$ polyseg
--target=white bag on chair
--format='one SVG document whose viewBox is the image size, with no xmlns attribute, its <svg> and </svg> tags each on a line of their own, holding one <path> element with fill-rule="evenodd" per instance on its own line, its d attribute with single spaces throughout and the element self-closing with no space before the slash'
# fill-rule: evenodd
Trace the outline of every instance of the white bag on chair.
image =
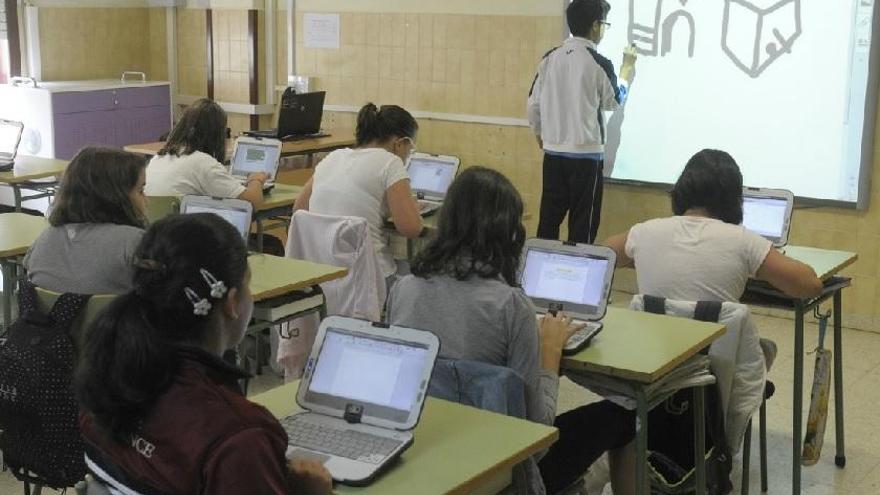
<svg viewBox="0 0 880 495">
<path fill-rule="evenodd" d="M 320 284 L 326 299 L 328 315 L 339 315 L 379 322 L 386 295 L 385 281 L 369 236 L 368 223 L 362 218 L 321 215 L 298 209 L 292 216 L 286 250 L 286 257 L 348 268 L 347 277 Z M 287 381 L 299 377 L 312 346 L 319 323 L 317 315 L 309 315 L 290 322 L 279 340 L 277 361 L 284 367 Z M 273 332 L 273 339 L 278 338 L 277 332 Z"/>
</svg>

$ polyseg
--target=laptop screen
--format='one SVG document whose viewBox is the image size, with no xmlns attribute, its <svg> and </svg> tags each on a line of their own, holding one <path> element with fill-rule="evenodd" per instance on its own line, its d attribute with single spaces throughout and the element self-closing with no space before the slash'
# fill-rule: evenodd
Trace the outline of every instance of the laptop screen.
<svg viewBox="0 0 880 495">
<path fill-rule="evenodd" d="M 409 164 L 408 171 L 411 183 L 411 188 L 415 191 L 422 192 L 430 195 L 445 196 L 446 193 L 456 175 L 458 167 L 456 163 L 445 160 L 434 159 L 429 157 L 420 157 L 416 156 L 411 159 Z"/>
<path fill-rule="evenodd" d="M 16 153 L 22 131 L 21 125 L 16 122 L 8 122 L 0 121 L 0 155 L 8 157 L 13 157 Z"/>
<path fill-rule="evenodd" d="M 307 399 L 311 402 L 321 403 L 343 411 L 347 403 L 356 402 L 364 405 L 364 414 L 400 422 L 405 421 L 420 399 L 419 394 L 421 382 L 425 368 L 434 364 L 428 348 L 419 344 L 384 339 L 349 332 L 345 330 L 331 327 L 327 329 L 324 340 L 310 383 Z"/>
<path fill-rule="evenodd" d="M 785 198 L 761 197 L 751 197 L 744 194 L 743 201 L 743 226 L 749 230 L 773 241 L 779 241 L 785 233 L 786 217 L 788 203 Z"/>
<path fill-rule="evenodd" d="M 272 180 L 276 172 L 280 151 L 277 146 L 269 143 L 265 144 L 250 142 L 239 142 L 236 148 L 235 155 L 232 159 L 231 174 L 237 176 L 245 176 L 251 173 L 258 172 L 262 172 L 268 174 Z"/>
<path fill-rule="evenodd" d="M 225 219 L 237 229 L 242 237 L 246 239 L 249 231 L 251 220 L 249 212 L 242 210 L 231 208 L 227 208 L 217 207 L 206 204 L 185 204 L 181 214 L 206 213 L 213 213 Z"/>
<path fill-rule="evenodd" d="M 615 268 L 609 259 L 533 249 L 527 251 L 522 274 L 522 286 L 526 294 L 531 298 L 566 302 L 586 307 L 591 313 L 597 311 L 603 300 L 607 271 Z"/>
</svg>

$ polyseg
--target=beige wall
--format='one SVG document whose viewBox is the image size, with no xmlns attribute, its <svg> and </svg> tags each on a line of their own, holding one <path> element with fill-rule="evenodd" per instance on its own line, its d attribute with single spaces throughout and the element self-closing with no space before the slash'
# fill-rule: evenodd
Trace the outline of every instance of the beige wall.
<svg viewBox="0 0 880 495">
<path fill-rule="evenodd" d="M 201 9 L 177 9 L 177 45 L 178 85 L 180 94 L 198 96 L 207 96 L 206 33 L 206 11 Z"/>
<path fill-rule="evenodd" d="M 42 79 L 47 80 L 69 80 L 119 78 L 124 70 L 146 71 L 151 79 L 161 79 L 152 75 L 150 41 L 151 15 L 149 9 L 131 8 L 40 8 L 39 21 L 42 67 Z"/>
</svg>

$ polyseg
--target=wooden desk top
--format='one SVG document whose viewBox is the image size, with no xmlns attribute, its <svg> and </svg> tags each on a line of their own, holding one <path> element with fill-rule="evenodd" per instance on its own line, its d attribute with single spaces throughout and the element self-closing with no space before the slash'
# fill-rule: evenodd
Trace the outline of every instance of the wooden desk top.
<svg viewBox="0 0 880 495">
<path fill-rule="evenodd" d="M 561 367 L 565 370 L 597 373 L 647 384 L 655 382 L 706 347 L 724 333 L 725 327 L 721 324 L 700 322 L 694 320 L 634 311 L 628 309 L 609 307 L 603 321 L 604 327 L 587 348 L 574 356 L 563 357 Z"/>
<path fill-rule="evenodd" d="M 529 456 L 548 447 L 558 438 L 558 430 L 547 426 L 428 397 L 419 423 L 414 432 L 416 442 L 402 455 L 402 459 L 367 487 L 336 486 L 335 493 L 372 493 L 385 495 L 408 494 L 420 492 L 456 494 L 469 493 Z M 253 402 L 263 405 L 279 419 L 301 410 L 294 401 L 299 381 L 295 381 L 250 398 Z"/>
<path fill-rule="evenodd" d="M 263 254 L 251 254 L 248 259 L 251 272 L 251 279 L 250 286 L 255 302 L 285 295 L 293 291 L 305 289 L 317 284 L 344 277 L 349 271 L 345 268 L 319 264 L 306 261 Z"/>
<path fill-rule="evenodd" d="M 288 156 L 301 155 L 347 147 L 354 146 L 356 142 L 353 129 L 328 129 L 323 132 L 330 134 L 324 137 L 298 140 L 294 141 L 283 141 L 282 146 L 282 156 Z M 155 155 L 164 147 L 165 141 L 127 145 L 123 149 L 130 152 L 138 153 L 150 156 Z M 227 157 L 232 155 L 235 139 L 228 139 L 227 144 Z"/>
<path fill-rule="evenodd" d="M 25 254 L 30 247 L 37 238 L 48 226 L 48 222 L 45 218 L 21 213 L 4 213 L 0 215 L 0 258 L 9 258 Z"/>
<path fill-rule="evenodd" d="M 858 255 L 855 253 L 799 246 L 788 246 L 784 248 L 784 254 L 792 258 L 800 261 L 812 267 L 816 272 L 818 277 L 823 281 L 835 275 L 848 266 L 852 264 L 858 259 Z"/>
<path fill-rule="evenodd" d="M 302 190 L 301 186 L 277 183 L 276 181 L 274 188 L 268 194 L 264 196 L 264 201 L 260 206 L 256 208 L 257 212 L 293 205 Z"/>
<path fill-rule="evenodd" d="M 18 184 L 40 179 L 61 175 L 68 165 L 68 161 L 46 158 L 20 155 L 16 157 L 14 167 L 12 171 L 0 172 L 0 183 L 11 184 Z"/>
</svg>

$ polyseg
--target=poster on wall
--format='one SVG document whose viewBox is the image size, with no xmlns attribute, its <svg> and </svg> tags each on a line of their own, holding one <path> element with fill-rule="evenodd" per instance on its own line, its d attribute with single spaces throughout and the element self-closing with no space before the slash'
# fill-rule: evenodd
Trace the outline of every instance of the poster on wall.
<svg viewBox="0 0 880 495">
<path fill-rule="evenodd" d="M 340 18 L 339 14 L 331 14 L 305 13 L 303 17 L 303 38 L 305 48 L 312 48 L 337 49 L 340 47 Z"/>
</svg>

